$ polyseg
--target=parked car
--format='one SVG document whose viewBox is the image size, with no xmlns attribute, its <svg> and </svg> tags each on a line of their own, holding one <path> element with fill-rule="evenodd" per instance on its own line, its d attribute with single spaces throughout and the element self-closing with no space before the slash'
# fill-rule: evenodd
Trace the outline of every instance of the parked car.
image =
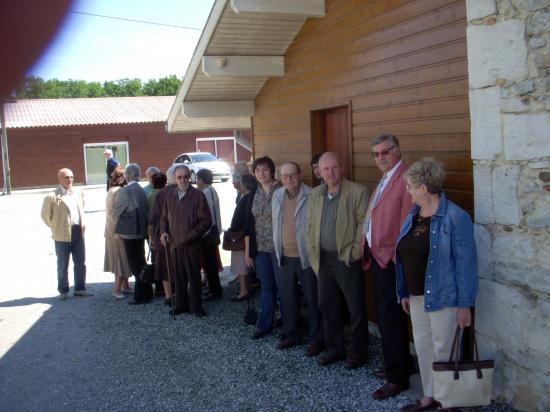
<svg viewBox="0 0 550 412">
<path fill-rule="evenodd" d="M 181 154 L 174 160 L 173 164 L 184 164 L 189 167 L 191 174 L 191 182 L 196 184 L 196 173 L 202 169 L 208 169 L 212 171 L 214 178 L 226 182 L 230 178 L 231 174 L 230 168 L 227 163 L 217 158 L 212 154 L 208 152 L 192 152 L 190 153 L 185 153 Z"/>
</svg>

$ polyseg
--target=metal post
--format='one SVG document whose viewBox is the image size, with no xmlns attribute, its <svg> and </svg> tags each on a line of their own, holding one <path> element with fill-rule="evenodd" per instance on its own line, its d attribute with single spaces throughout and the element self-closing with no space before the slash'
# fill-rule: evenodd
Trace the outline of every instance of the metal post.
<svg viewBox="0 0 550 412">
<path fill-rule="evenodd" d="M 7 138 L 7 133 L 5 121 L 4 104 L 5 103 L 2 99 L 0 102 L 0 113 L 1 137 L 2 149 L 3 171 L 4 185 L 2 194 L 11 195 L 11 177 L 9 163 L 8 143 Z"/>
</svg>

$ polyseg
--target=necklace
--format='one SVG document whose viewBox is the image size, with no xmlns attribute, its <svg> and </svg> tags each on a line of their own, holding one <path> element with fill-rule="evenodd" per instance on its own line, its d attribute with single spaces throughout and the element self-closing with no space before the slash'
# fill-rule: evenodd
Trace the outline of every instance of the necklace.
<svg viewBox="0 0 550 412">
<path fill-rule="evenodd" d="M 413 237 L 419 237 L 426 234 L 429 230 L 430 220 L 431 222 L 431 216 L 425 217 L 420 216 L 420 214 L 417 214 L 416 219 L 416 224 L 413 230 Z"/>
</svg>

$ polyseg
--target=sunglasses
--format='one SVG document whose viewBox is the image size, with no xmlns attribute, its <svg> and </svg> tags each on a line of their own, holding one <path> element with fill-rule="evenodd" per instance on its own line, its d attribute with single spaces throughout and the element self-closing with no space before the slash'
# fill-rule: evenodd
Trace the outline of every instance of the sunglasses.
<svg viewBox="0 0 550 412">
<path fill-rule="evenodd" d="M 396 147 L 394 146 L 392 146 L 388 148 L 379 152 L 372 151 L 372 157 L 375 158 L 384 157 L 388 156 L 389 152 Z"/>
</svg>

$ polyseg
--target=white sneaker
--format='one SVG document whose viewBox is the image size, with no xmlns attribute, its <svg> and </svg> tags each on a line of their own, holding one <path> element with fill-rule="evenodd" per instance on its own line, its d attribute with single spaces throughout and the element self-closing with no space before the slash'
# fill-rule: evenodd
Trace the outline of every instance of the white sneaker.
<svg viewBox="0 0 550 412">
<path fill-rule="evenodd" d="M 116 298 L 117 300 L 121 299 L 125 299 L 125 295 L 121 293 L 118 293 L 112 292 L 112 296 Z"/>
<path fill-rule="evenodd" d="M 56 297 L 60 300 L 66 300 L 68 297 L 68 293 L 61 293 Z"/>
<path fill-rule="evenodd" d="M 94 296 L 93 293 L 89 292 L 85 290 L 78 290 L 73 292 L 73 296 L 83 297 L 87 297 Z"/>
</svg>

